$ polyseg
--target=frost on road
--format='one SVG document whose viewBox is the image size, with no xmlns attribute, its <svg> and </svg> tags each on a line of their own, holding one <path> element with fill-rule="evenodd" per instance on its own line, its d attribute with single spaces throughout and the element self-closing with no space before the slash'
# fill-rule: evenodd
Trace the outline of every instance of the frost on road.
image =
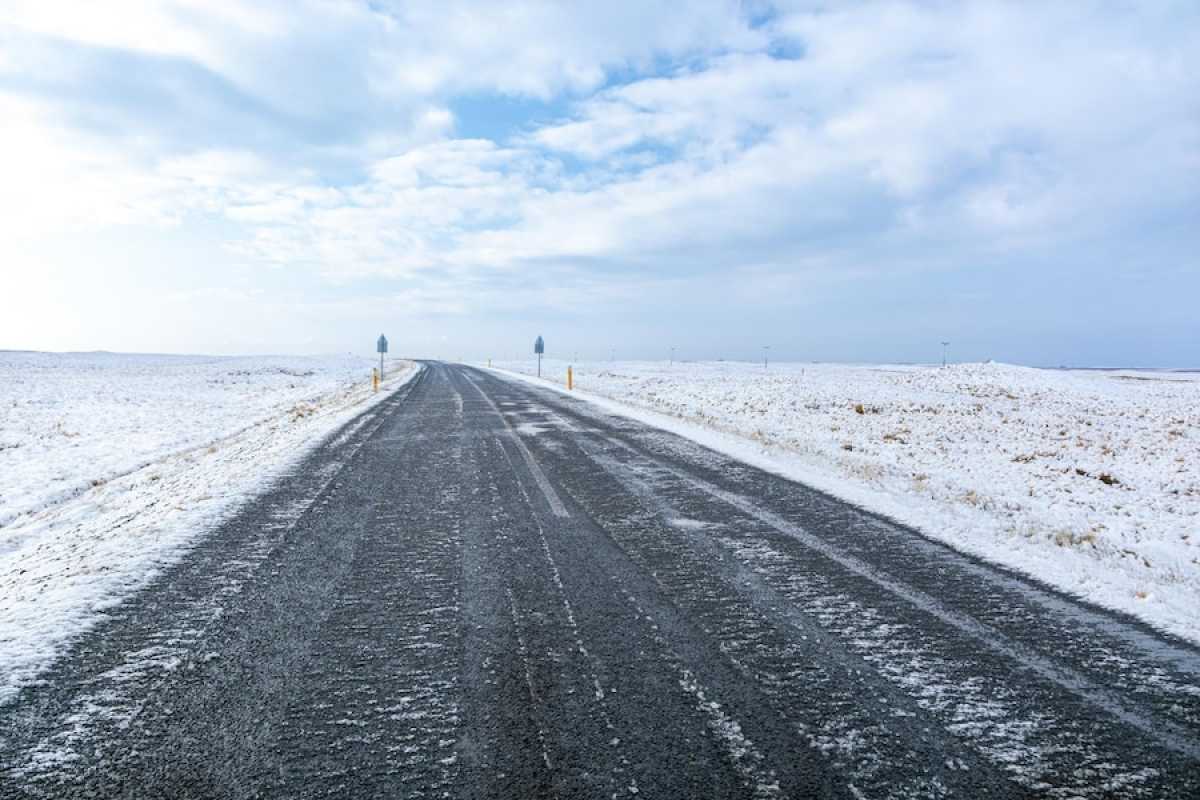
<svg viewBox="0 0 1200 800">
<path fill-rule="evenodd" d="M 823 494 L 674 436 L 553 392 L 470 368 L 430 364 L 418 377 L 312 453 L 79 639 L 64 657 L 0 709 L 0 797 L 964 797 L 1200 797 L 1200 651 L 1134 620 L 1077 601 Z"/>
</svg>

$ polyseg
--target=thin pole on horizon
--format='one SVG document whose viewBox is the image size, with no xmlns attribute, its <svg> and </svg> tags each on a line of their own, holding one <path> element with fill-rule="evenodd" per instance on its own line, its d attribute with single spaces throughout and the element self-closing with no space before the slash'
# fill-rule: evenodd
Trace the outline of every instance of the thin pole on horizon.
<svg viewBox="0 0 1200 800">
<path fill-rule="evenodd" d="M 672 346 L 670 349 L 670 364 L 673 365 L 675 359 L 675 355 L 676 347 Z"/>
<path fill-rule="evenodd" d="M 950 342 L 946 341 L 942 341 L 941 343 L 943 347 L 943 361 L 942 366 L 944 369 L 947 365 L 947 349 Z"/>
<path fill-rule="evenodd" d="M 764 369 L 767 369 L 768 365 L 768 358 L 770 347 L 770 345 L 763 345 L 764 354 L 763 361 Z"/>
</svg>

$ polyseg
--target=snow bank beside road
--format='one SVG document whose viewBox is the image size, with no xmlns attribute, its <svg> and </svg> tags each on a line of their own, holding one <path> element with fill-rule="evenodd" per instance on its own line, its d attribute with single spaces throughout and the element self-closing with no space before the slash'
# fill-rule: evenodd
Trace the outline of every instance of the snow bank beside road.
<svg viewBox="0 0 1200 800">
<path fill-rule="evenodd" d="M 0 352 L 0 703 L 44 666 L 68 639 L 85 629 L 101 611 L 140 587 L 201 534 L 347 420 L 389 394 L 370 392 L 371 359 L 350 356 L 222 358 L 107 354 L 61 354 Z M 416 370 L 411 362 L 394 362 L 385 389 L 401 386 Z"/>
<path fill-rule="evenodd" d="M 1193 373 L 1039 370 L 999 364 L 965 364 L 948 367 L 830 365 L 718 363 L 640 363 L 577 363 L 574 376 L 582 394 L 604 397 L 643 411 L 637 416 L 904 522 L 958 548 L 1017 569 L 1084 598 L 1136 615 L 1167 631 L 1200 642 L 1200 375 Z M 567 364 L 547 361 L 542 372 L 561 383 Z M 533 363 L 497 362 L 496 367 L 530 374 Z"/>
</svg>

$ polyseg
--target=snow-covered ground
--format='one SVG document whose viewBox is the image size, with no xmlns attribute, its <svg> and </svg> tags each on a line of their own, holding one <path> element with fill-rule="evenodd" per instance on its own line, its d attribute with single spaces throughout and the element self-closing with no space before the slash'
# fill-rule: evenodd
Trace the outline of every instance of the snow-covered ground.
<svg viewBox="0 0 1200 800">
<path fill-rule="evenodd" d="M 218 357 L 0 352 L 0 703 L 45 666 L 69 639 L 86 629 L 102 611 L 146 583 L 201 535 L 346 421 L 406 382 L 417 371 L 411 362 L 393 362 L 383 391 L 373 394 L 369 383 L 373 359 L 350 356 L 312 357 Z"/>
<path fill-rule="evenodd" d="M 576 393 L 606 405 L 889 516 L 960 549 L 1019 570 L 1086 599 L 1138 616 L 1166 631 L 1200 642 L 1200 373 L 1148 371 L 1057 371 L 988 363 L 940 367 L 809 364 L 688 363 L 618 362 L 575 364 Z M 565 380 L 566 362 L 545 361 L 542 374 L 559 385 Z M 496 368 L 529 374 L 535 363 L 495 362 Z"/>
</svg>

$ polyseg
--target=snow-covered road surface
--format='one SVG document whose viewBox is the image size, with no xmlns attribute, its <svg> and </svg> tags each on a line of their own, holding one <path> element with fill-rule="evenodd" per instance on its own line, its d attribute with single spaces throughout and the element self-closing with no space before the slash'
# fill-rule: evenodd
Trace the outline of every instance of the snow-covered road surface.
<svg viewBox="0 0 1200 800">
<path fill-rule="evenodd" d="M 944 368 L 914 365 L 772 364 L 768 367 L 740 362 L 587 362 L 575 365 L 576 395 L 611 402 L 603 407 L 664 428 L 890 517 L 963 551 L 1018 570 L 1089 601 L 1135 615 L 1168 632 L 1200 643 L 1200 372 L 1049 370 L 998 364 L 958 364 Z M 545 360 L 543 371 L 546 381 L 564 383 L 566 362 Z M 497 368 L 529 374 L 537 362 L 495 362 Z"/>
<path fill-rule="evenodd" d="M 479 370 L 434 364 L 351 428 L 317 448 L 294 472 L 223 524 L 77 644 L 65 658 L 0 711 L 0 797 L 116 796 L 233 797 L 1196 797 L 1200 792 L 1200 650 L 1123 616 L 1091 607 L 806 487 L 578 400 Z"/>
</svg>

